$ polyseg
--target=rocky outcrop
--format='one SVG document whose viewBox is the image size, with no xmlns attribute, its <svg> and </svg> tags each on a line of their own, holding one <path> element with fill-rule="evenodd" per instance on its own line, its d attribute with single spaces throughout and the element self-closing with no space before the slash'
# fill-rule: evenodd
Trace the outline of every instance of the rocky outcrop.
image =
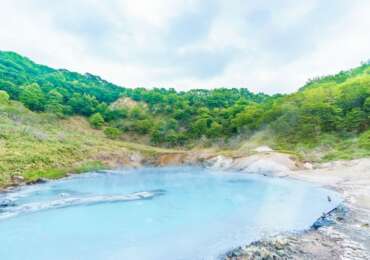
<svg viewBox="0 0 370 260">
<path fill-rule="evenodd" d="M 186 153 L 166 153 L 168 154 L 163 154 L 159 155 L 159 156 L 156 163 L 157 166 L 167 166 L 180 165 L 187 164 L 188 162 Z"/>
<path fill-rule="evenodd" d="M 207 159 L 209 160 L 204 161 L 204 166 L 209 167 L 207 168 L 222 169 L 228 169 L 232 168 L 233 162 L 234 164 L 234 159 L 229 157 L 226 157 L 221 155 L 217 155 L 217 156 Z"/>
<path fill-rule="evenodd" d="M 344 259 L 349 260 L 370 259 L 370 176 L 370 158 L 365 158 L 349 161 L 340 161 L 311 165 L 304 165 L 303 169 L 288 172 L 286 176 L 293 178 L 318 184 L 336 190 L 342 194 L 345 200 L 344 204 L 345 212 L 336 210 L 327 216 L 321 218 L 313 225 L 312 229 L 302 233 L 290 234 L 284 234 L 252 243 L 229 252 L 225 258 L 229 260 L 264 259 Z"/>
<path fill-rule="evenodd" d="M 158 156 L 153 163 L 154 165 L 159 166 L 164 166 L 185 165 L 197 165 L 206 166 L 206 165 L 210 166 L 213 164 L 209 162 L 216 157 L 215 153 L 203 151 L 190 151 L 188 152 L 181 152 L 163 153 L 159 155 Z"/>
<path fill-rule="evenodd" d="M 247 173 L 263 173 L 264 175 L 285 176 L 287 172 L 297 170 L 302 168 L 302 164 L 289 155 L 275 152 L 268 152 L 264 153 L 259 153 L 248 156 L 236 157 L 237 158 L 228 157 L 220 155 L 209 158 L 205 163 L 204 161 L 204 166 L 211 168 L 215 168 L 225 170 L 230 170 L 239 171 Z"/>
<path fill-rule="evenodd" d="M 200 151 L 185 151 L 163 152 L 153 155 L 146 155 L 135 152 L 111 152 L 100 152 L 95 159 L 100 161 L 111 168 L 115 168 L 124 166 L 133 167 L 138 167 L 144 165 L 166 166 L 185 165 L 197 165 L 209 168 L 224 170 L 240 171 L 247 173 L 262 173 L 265 175 L 284 176 L 288 172 L 304 168 L 303 164 L 290 155 L 277 152 L 266 146 L 256 148 L 255 153 L 251 155 L 226 156 L 217 152 L 204 150 Z"/>
<path fill-rule="evenodd" d="M 366 234 L 358 234 L 354 235 L 353 221 L 357 218 L 356 213 L 350 209 L 340 207 L 324 218 L 327 224 L 323 224 L 323 219 L 320 219 L 314 224 L 312 229 L 302 233 L 281 234 L 270 238 L 254 242 L 244 247 L 240 247 L 227 253 L 224 259 L 229 260 L 237 260 L 286 259 L 315 259 L 319 260 L 338 259 L 355 260 L 366 259 L 370 259 L 368 248 L 364 247 L 362 243 L 365 238 L 366 241 Z"/>
<path fill-rule="evenodd" d="M 254 151 L 259 153 L 264 152 L 273 152 L 273 149 L 268 146 L 264 145 L 262 146 L 260 146 L 255 149 L 254 150 Z"/>
<path fill-rule="evenodd" d="M 158 166 L 185 165 L 200 165 L 209 168 L 225 170 L 239 171 L 247 173 L 262 173 L 265 175 L 284 176 L 288 172 L 304 168 L 302 167 L 304 165 L 290 155 L 271 151 L 255 153 L 255 154 L 247 156 L 239 156 L 235 157 L 222 155 L 215 153 L 209 152 L 189 151 L 191 152 L 167 153 L 159 155 L 154 164 Z"/>
<path fill-rule="evenodd" d="M 141 166 L 146 163 L 148 159 L 147 157 L 138 152 L 116 151 L 110 151 L 108 152 L 101 152 L 94 157 L 93 159 L 101 162 L 105 165 L 110 168 L 118 168 L 123 166 L 128 167 L 137 167 Z"/>
</svg>

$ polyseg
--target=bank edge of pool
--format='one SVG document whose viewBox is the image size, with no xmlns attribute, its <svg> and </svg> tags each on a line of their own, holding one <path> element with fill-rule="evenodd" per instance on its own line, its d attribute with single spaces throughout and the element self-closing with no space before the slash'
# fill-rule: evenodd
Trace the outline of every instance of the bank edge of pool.
<svg viewBox="0 0 370 260">
<path fill-rule="evenodd" d="M 241 165 L 232 160 L 223 165 L 228 165 L 226 169 L 257 173 L 267 172 L 269 176 L 288 178 L 309 182 L 340 192 L 344 200 L 342 204 L 332 211 L 319 219 L 312 225 L 311 229 L 302 232 L 281 234 L 263 239 L 232 250 L 220 258 L 230 260 L 261 259 L 359 259 L 370 259 L 370 158 L 365 158 L 348 161 L 337 161 L 313 165 L 294 165 L 294 161 L 287 163 L 270 153 L 259 157 L 257 161 L 246 163 L 246 168 L 235 167 Z M 272 158 L 272 161 L 266 161 L 266 156 Z"/>
<path fill-rule="evenodd" d="M 230 260 L 265 259 L 353 259 L 370 259 L 370 158 L 365 158 L 348 161 L 336 161 L 327 163 L 313 164 L 299 160 L 296 156 L 273 151 L 267 147 L 262 147 L 249 156 L 238 155 L 234 156 L 210 153 L 206 151 L 174 154 L 161 154 L 155 164 L 159 166 L 180 165 L 186 164 L 191 165 L 198 165 L 219 170 L 258 174 L 281 178 L 289 178 L 312 183 L 339 192 L 345 201 L 332 211 L 319 219 L 312 225 L 311 229 L 296 233 L 288 233 L 266 238 L 232 250 L 219 257 Z"/>
<path fill-rule="evenodd" d="M 339 161 L 317 164 L 304 163 L 292 155 L 276 152 L 270 149 L 261 149 L 250 155 L 246 156 L 237 156 L 223 155 L 206 151 L 196 151 L 172 153 L 163 153 L 155 157 L 146 157 L 136 153 L 130 156 L 129 163 L 122 165 L 110 165 L 114 168 L 122 166 L 126 167 L 161 166 L 196 165 L 219 170 L 268 175 L 272 177 L 291 178 L 316 184 L 336 191 L 342 194 L 344 201 L 340 206 L 314 223 L 311 229 L 297 233 L 287 233 L 265 238 L 229 251 L 219 258 L 231 260 L 260 259 L 370 259 L 370 158 L 365 158 L 348 161 Z M 35 182 L 43 182 L 47 180 L 41 179 Z M 17 185 L 27 184 L 21 181 Z"/>
</svg>

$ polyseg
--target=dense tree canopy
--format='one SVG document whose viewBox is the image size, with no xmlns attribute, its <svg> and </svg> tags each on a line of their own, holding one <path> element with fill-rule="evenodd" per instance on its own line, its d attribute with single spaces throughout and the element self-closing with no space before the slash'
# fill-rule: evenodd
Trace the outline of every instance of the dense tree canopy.
<svg viewBox="0 0 370 260">
<path fill-rule="evenodd" d="M 93 127 L 98 128 L 105 127 L 105 135 L 114 139 L 123 133 L 147 136 L 152 143 L 158 145 L 176 146 L 192 143 L 197 144 L 199 140 L 208 139 L 227 140 L 235 136 L 242 136 L 246 138 L 263 129 L 269 129 L 276 137 L 294 143 L 306 141 L 311 142 L 318 142 L 323 134 L 332 134 L 344 136 L 360 134 L 368 131 L 370 122 L 370 65 L 366 63 L 357 68 L 330 76 L 313 79 L 297 92 L 290 95 L 277 95 L 271 96 L 260 93 L 255 94 L 244 88 L 221 88 L 210 90 L 198 89 L 187 91 L 177 91 L 173 89 L 157 88 L 152 89 L 138 88 L 133 89 L 119 87 L 91 74 L 83 75 L 65 70 L 57 70 L 34 63 L 28 59 L 12 52 L 0 52 L 0 90 L 13 100 L 19 100 L 31 110 L 54 113 L 60 116 L 80 115 L 88 117 Z M 123 98 L 130 99 L 133 104 L 120 107 L 112 104 Z"/>
</svg>

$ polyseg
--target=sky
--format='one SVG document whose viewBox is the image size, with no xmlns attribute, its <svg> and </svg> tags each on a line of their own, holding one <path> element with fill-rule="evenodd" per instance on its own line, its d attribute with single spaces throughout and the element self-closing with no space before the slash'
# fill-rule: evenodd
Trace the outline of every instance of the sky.
<svg viewBox="0 0 370 260">
<path fill-rule="evenodd" d="M 2 0 L 0 12 L 0 50 L 15 51 L 39 63 L 83 73 L 90 72 L 119 85 L 129 87 L 172 87 L 179 90 L 186 90 L 195 88 L 244 87 L 256 92 L 275 93 L 289 93 L 298 89 L 310 78 L 334 73 L 357 66 L 362 62 L 370 59 L 370 0 L 302 0 L 298 1 L 270 0 L 69 0 L 60 1 L 40 0 Z"/>
</svg>

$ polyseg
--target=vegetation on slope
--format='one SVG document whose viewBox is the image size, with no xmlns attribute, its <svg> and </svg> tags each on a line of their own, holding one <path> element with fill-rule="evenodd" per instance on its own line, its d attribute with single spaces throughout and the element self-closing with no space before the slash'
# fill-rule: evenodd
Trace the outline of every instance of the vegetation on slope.
<svg viewBox="0 0 370 260">
<path fill-rule="evenodd" d="M 18 176 L 23 176 L 27 182 L 34 181 L 42 177 L 51 179 L 63 177 L 71 171 L 75 173 L 130 163 L 130 155 L 136 152 L 146 155 L 154 155 L 163 152 L 167 153 L 171 151 L 152 147 L 108 139 L 102 132 L 92 129 L 84 117 L 72 117 L 61 119 L 53 113 L 47 113 L 33 112 L 26 108 L 19 102 L 6 100 L 4 93 L 0 91 L 0 187 L 17 181 Z"/>
<path fill-rule="evenodd" d="M 324 77 L 311 80 L 297 92 L 289 95 L 279 95 L 269 96 L 261 93 L 255 94 L 245 89 L 230 89 L 222 88 L 211 90 L 198 89 L 189 91 L 176 91 L 172 89 L 157 88 L 151 89 L 138 88 L 132 89 L 119 87 L 91 74 L 83 75 L 65 70 L 57 70 L 34 63 L 28 59 L 12 52 L 0 52 L 0 90 L 6 91 L 10 98 L 21 102 L 32 111 L 54 115 L 56 121 L 64 120 L 64 124 L 69 124 L 68 118 L 78 115 L 86 117 L 96 132 L 114 140 L 133 140 L 147 144 L 170 147 L 191 147 L 216 145 L 221 147 L 234 149 L 247 147 L 251 144 L 267 143 L 275 148 L 305 154 L 309 151 L 315 151 L 319 159 L 351 158 L 370 155 L 369 149 L 370 97 L 370 64 L 366 63 L 355 69 Z"/>
<path fill-rule="evenodd" d="M 152 143 L 157 145 L 162 144 L 173 146 L 182 145 L 198 138 L 204 134 L 210 138 L 225 136 L 232 133 L 226 123 L 228 116 L 236 113 L 249 103 L 261 103 L 271 98 L 264 94 L 254 94 L 245 89 L 192 90 L 187 92 L 177 92 L 173 89 L 156 88 L 151 90 L 140 88 L 132 89 L 119 87 L 90 74 L 83 75 L 65 70 L 55 70 L 48 67 L 36 64 L 24 57 L 12 52 L 0 52 L 0 90 L 7 91 L 11 99 L 21 101 L 25 106 L 34 111 L 42 111 L 51 112 L 61 116 L 80 115 L 97 118 L 103 118 L 105 123 L 122 132 L 137 133 L 141 135 L 149 135 Z M 120 97 L 128 97 L 144 105 L 131 108 L 117 108 L 109 105 Z"/>
<path fill-rule="evenodd" d="M 360 67 L 348 72 L 342 72 L 336 75 L 322 78 L 310 83 L 296 93 L 274 100 L 272 105 L 264 103 L 258 105 L 254 108 L 248 107 L 238 116 L 242 126 L 257 129 L 267 129 L 275 144 L 282 149 L 301 151 L 312 149 L 317 153 L 322 153 L 322 158 L 326 160 L 340 158 L 347 159 L 370 155 L 370 134 L 369 130 L 370 118 L 370 64 L 365 64 Z"/>
</svg>

